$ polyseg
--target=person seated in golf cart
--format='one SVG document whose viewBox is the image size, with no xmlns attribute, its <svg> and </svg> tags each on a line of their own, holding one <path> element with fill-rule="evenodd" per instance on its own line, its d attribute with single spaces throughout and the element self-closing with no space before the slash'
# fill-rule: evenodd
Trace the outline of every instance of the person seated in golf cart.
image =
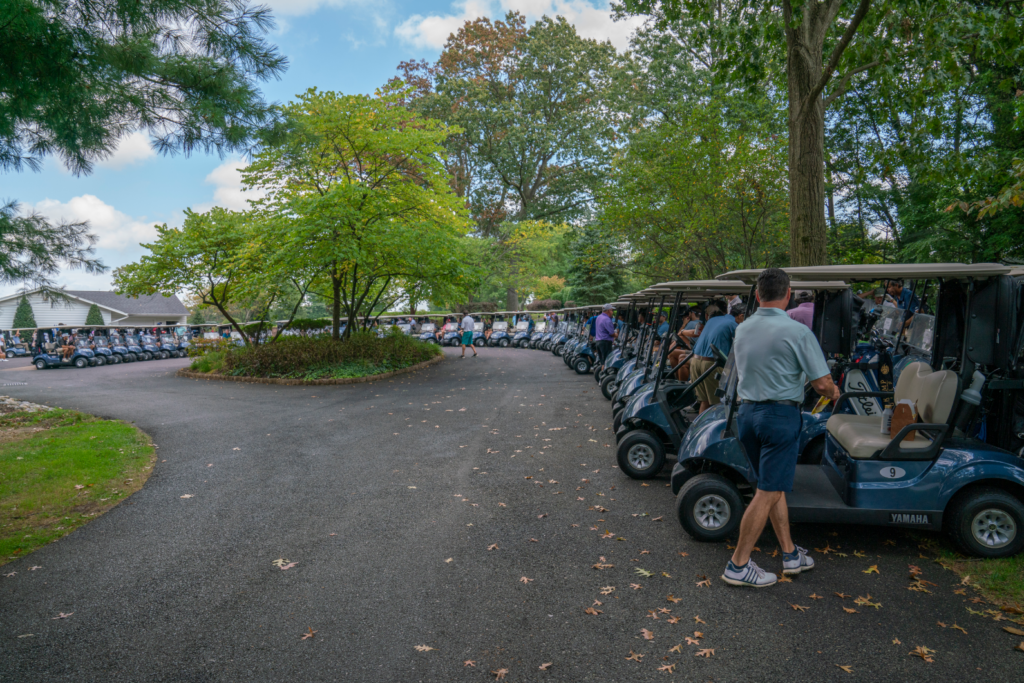
<svg viewBox="0 0 1024 683">
<path fill-rule="evenodd" d="M 61 348 L 63 357 L 62 360 L 69 361 L 74 353 L 76 346 L 68 333 L 64 333 L 61 338 Z"/>
</svg>

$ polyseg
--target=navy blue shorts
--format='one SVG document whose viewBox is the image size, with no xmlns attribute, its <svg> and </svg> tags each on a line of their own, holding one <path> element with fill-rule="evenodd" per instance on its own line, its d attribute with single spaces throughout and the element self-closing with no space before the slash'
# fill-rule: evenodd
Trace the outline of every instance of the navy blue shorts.
<svg viewBox="0 0 1024 683">
<path fill-rule="evenodd" d="M 737 421 L 740 440 L 758 478 L 758 489 L 767 492 L 783 492 L 788 493 L 792 491 L 799 451 L 799 441 L 802 424 L 802 416 L 799 407 L 774 404 L 741 404 Z"/>
</svg>

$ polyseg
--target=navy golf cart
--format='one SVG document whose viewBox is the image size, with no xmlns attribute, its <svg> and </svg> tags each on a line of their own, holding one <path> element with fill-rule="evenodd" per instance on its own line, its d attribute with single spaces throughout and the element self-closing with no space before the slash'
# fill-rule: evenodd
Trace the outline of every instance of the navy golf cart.
<svg viewBox="0 0 1024 683">
<path fill-rule="evenodd" d="M 823 413 L 827 430 L 819 463 L 798 464 L 793 491 L 786 497 L 792 522 L 855 523 L 945 531 L 962 553 L 983 557 L 1005 557 L 1019 552 L 1024 544 L 1024 414 L 1024 375 L 1020 366 L 1024 304 L 1021 282 L 1010 276 L 1010 267 L 993 264 L 882 264 L 788 268 L 794 289 L 807 280 L 842 279 L 852 283 L 902 279 L 935 281 L 933 336 L 926 360 L 908 360 L 891 391 L 844 391 L 832 413 Z M 698 540 L 717 541 L 736 534 L 746 500 L 753 494 L 757 476 L 736 435 L 737 377 L 729 371 L 722 409 L 705 413 L 693 424 L 682 445 L 672 477 L 679 520 L 689 535 Z M 851 312 L 856 305 L 852 291 L 833 296 L 816 296 L 813 327 L 825 353 L 838 360 L 856 354 Z M 889 399 L 914 405 L 919 419 L 893 434 L 882 433 L 881 416 L 860 414 L 847 405 L 863 398 Z M 758 271 L 737 271 L 723 276 L 754 282 Z"/>
<path fill-rule="evenodd" d="M 503 320 L 496 320 L 492 325 L 492 331 L 490 337 L 486 342 L 488 346 L 493 347 L 498 346 L 504 348 L 510 347 L 512 337 L 508 334 L 508 322 Z"/>
<path fill-rule="evenodd" d="M 44 351 L 33 358 L 33 363 L 38 370 L 66 367 L 85 368 L 95 364 L 95 354 L 89 347 L 88 339 L 77 339 L 73 341 L 75 347 L 72 354 L 65 360 L 60 344 L 48 343 L 44 345 Z"/>
<path fill-rule="evenodd" d="M 96 365 L 115 364 L 122 362 L 121 356 L 114 354 L 107 337 L 99 333 L 94 335 L 92 342 L 92 349 L 95 353 Z"/>
<path fill-rule="evenodd" d="M 432 344 L 439 344 L 436 334 L 436 327 L 434 323 L 429 321 L 421 323 L 419 331 L 418 338 L 420 341 Z"/>
<path fill-rule="evenodd" d="M 114 357 L 120 360 L 113 361 L 117 363 L 133 362 L 138 359 L 135 353 L 131 352 L 125 340 L 117 330 L 111 330 L 108 339 L 108 345 Z"/>
<path fill-rule="evenodd" d="M 530 325 L 530 320 L 521 320 L 516 321 L 515 329 L 515 333 L 511 341 L 511 346 L 518 348 L 526 348 L 531 336 L 529 331 Z"/>
</svg>

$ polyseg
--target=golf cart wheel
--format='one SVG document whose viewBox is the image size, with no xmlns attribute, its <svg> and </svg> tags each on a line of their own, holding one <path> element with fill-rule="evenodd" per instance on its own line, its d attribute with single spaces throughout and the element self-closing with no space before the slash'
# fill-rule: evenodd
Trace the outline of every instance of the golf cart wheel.
<svg viewBox="0 0 1024 683">
<path fill-rule="evenodd" d="M 964 553 L 971 556 L 990 558 L 1009 557 L 1019 552 L 1024 546 L 1024 504 L 1013 495 L 1002 490 L 990 487 L 978 487 L 956 497 L 947 514 L 947 530 L 954 544 Z"/>
<path fill-rule="evenodd" d="M 589 373 L 591 369 L 590 363 L 587 359 L 583 357 L 579 357 L 574 361 L 573 368 L 577 374 L 583 375 Z"/>
<path fill-rule="evenodd" d="M 101 356 L 97 356 L 95 361 L 95 365 L 98 366 L 102 366 L 106 364 L 106 360 L 105 357 Z"/>
<path fill-rule="evenodd" d="M 642 429 L 626 434 L 618 445 L 617 450 L 617 457 L 619 468 L 628 476 L 634 479 L 650 479 L 655 477 L 663 470 L 666 460 L 664 447 L 660 440 L 655 435 Z"/>
<path fill-rule="evenodd" d="M 13 358 L 15 354 L 12 350 L 7 350 L 5 355 L 6 355 L 7 360 Z"/>
<path fill-rule="evenodd" d="M 743 500 L 736 486 L 726 478 L 717 474 L 705 473 L 694 476 L 684 484 L 677 497 L 677 516 L 686 533 L 697 541 L 717 542 L 735 534 L 739 527 L 743 512 Z"/>
<path fill-rule="evenodd" d="M 74 364 L 76 368 L 82 369 L 88 366 L 88 362 L 86 358 L 80 357 L 75 360 Z"/>
<path fill-rule="evenodd" d="M 602 381 L 601 386 L 601 390 L 606 399 L 611 400 L 617 390 L 618 387 L 615 376 L 606 376 Z"/>
<path fill-rule="evenodd" d="M 503 338 L 501 339 L 500 339 L 498 343 L 501 348 L 505 348 L 509 346 L 509 342 L 510 343 L 508 339 Z"/>
<path fill-rule="evenodd" d="M 474 341 L 474 346 L 482 348 L 485 344 L 485 340 L 482 338 L 478 338 L 478 339 Z"/>
<path fill-rule="evenodd" d="M 562 356 L 562 355 L 564 351 L 564 345 L 556 345 L 552 351 L 555 355 Z"/>
<path fill-rule="evenodd" d="M 123 361 L 120 355 L 115 354 L 111 357 L 111 361 L 114 365 L 122 363 Z"/>
<path fill-rule="evenodd" d="M 161 351 L 160 354 L 161 359 L 164 360 L 168 359 L 170 356 L 169 352 L 165 351 Z"/>
<path fill-rule="evenodd" d="M 624 408 L 617 410 L 613 414 L 613 432 L 617 433 L 619 429 L 622 425 L 622 417 L 624 410 Z"/>
<path fill-rule="evenodd" d="M 47 369 L 47 365 L 45 361 L 41 359 L 35 362 L 35 366 L 37 370 L 43 370 Z"/>
</svg>

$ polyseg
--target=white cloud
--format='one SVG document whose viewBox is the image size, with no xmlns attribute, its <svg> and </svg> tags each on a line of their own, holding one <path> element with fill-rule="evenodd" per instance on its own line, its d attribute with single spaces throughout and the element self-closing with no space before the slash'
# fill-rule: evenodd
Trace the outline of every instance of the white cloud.
<svg viewBox="0 0 1024 683">
<path fill-rule="evenodd" d="M 416 47 L 438 49 L 442 48 L 449 35 L 457 31 L 465 22 L 485 16 L 500 20 L 508 11 L 519 11 L 530 20 L 535 20 L 543 16 L 563 16 L 576 27 L 579 34 L 586 38 L 610 41 L 620 52 L 628 47 L 630 35 L 642 24 L 642 19 L 636 17 L 617 22 L 613 21 L 609 4 L 605 0 L 561 0 L 459 0 L 452 3 L 452 13 L 423 16 L 419 14 L 411 16 L 396 27 L 394 35 Z"/>
<path fill-rule="evenodd" d="M 367 4 L 367 0 L 264 0 L 263 4 L 272 9 L 275 15 L 301 16 L 314 12 L 322 7 L 342 8 L 347 6 Z"/>
<path fill-rule="evenodd" d="M 249 201 L 262 197 L 265 193 L 261 191 L 249 190 L 244 190 L 240 170 L 247 164 L 243 161 L 237 158 L 226 161 L 217 167 L 206 176 L 205 182 L 215 186 L 213 201 L 197 205 L 192 208 L 196 211 L 206 211 L 215 206 L 221 207 L 236 211 L 244 211 L 249 209 Z"/>
<path fill-rule="evenodd" d="M 156 153 L 146 135 L 140 132 L 134 132 L 120 140 L 118 146 L 111 156 L 96 163 L 98 167 L 119 170 L 127 166 L 136 164 L 156 156 Z"/>
<path fill-rule="evenodd" d="M 54 221 L 64 220 L 69 222 L 88 221 L 90 232 L 98 237 L 96 248 L 120 252 L 137 249 L 140 243 L 151 241 L 157 236 L 154 224 L 143 217 L 132 217 L 107 204 L 94 195 L 86 194 L 71 199 L 64 203 L 48 199 L 41 201 L 34 205 L 34 209 Z"/>
</svg>

